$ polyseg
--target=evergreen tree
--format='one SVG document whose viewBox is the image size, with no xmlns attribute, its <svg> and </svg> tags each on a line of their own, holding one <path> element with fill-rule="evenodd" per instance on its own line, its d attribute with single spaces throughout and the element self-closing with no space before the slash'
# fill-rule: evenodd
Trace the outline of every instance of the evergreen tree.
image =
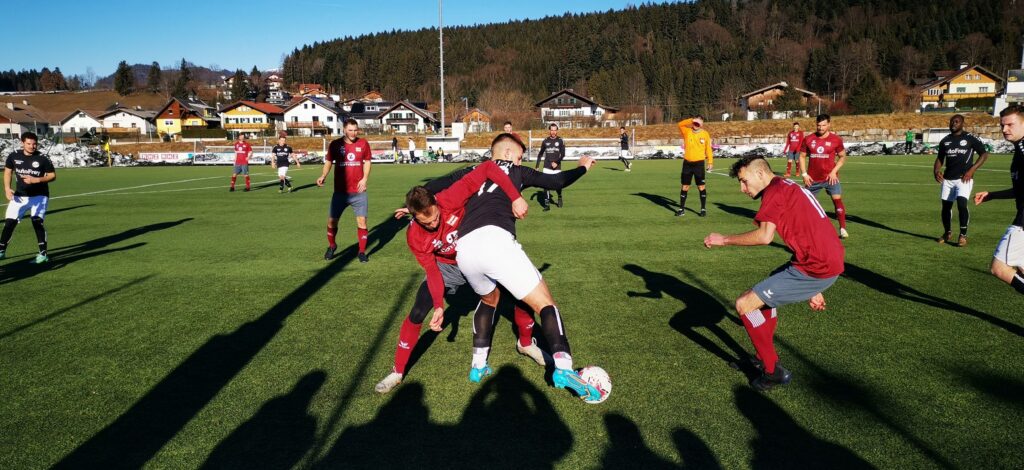
<svg viewBox="0 0 1024 470">
<path fill-rule="evenodd" d="M 133 72 L 131 68 L 126 61 L 121 61 L 118 65 L 114 78 L 114 88 L 120 96 L 125 96 L 131 94 L 133 91 L 135 86 Z"/>
<path fill-rule="evenodd" d="M 858 84 L 851 91 L 849 101 L 855 112 L 861 114 L 875 114 L 892 112 L 893 104 L 892 97 L 885 87 L 881 79 L 878 74 L 869 72 L 865 74 Z"/>
<path fill-rule="evenodd" d="M 247 81 L 248 78 L 241 69 L 237 69 L 232 79 L 231 94 L 231 99 L 234 101 L 246 100 L 248 96 L 249 88 Z"/>
<path fill-rule="evenodd" d="M 192 78 L 190 69 L 185 59 L 183 57 L 180 67 L 178 76 L 173 87 L 171 95 L 177 98 L 182 99 L 186 98 L 193 92 L 191 82 Z"/>
<path fill-rule="evenodd" d="M 147 92 L 155 93 L 160 91 L 162 83 L 162 72 L 158 62 L 153 62 L 149 69 L 147 77 Z"/>
</svg>

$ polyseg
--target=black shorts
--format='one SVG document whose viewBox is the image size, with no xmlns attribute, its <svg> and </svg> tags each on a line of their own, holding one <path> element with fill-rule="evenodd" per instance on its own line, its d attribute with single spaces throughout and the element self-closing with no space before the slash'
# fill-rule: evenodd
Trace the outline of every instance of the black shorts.
<svg viewBox="0 0 1024 470">
<path fill-rule="evenodd" d="M 685 161 L 683 163 L 680 181 L 682 185 L 691 185 L 692 180 L 696 178 L 696 183 L 699 187 L 705 185 L 705 165 L 704 161 L 695 162 Z"/>
</svg>

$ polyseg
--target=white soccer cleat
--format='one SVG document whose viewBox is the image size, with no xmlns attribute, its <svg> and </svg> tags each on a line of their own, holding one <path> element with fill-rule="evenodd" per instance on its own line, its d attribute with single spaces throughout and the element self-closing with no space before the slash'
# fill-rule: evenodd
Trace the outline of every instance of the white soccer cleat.
<svg viewBox="0 0 1024 470">
<path fill-rule="evenodd" d="M 531 345 L 523 347 L 516 339 L 516 348 L 519 353 L 532 359 L 539 365 L 544 366 L 549 363 L 553 363 L 553 359 L 545 352 L 537 346 L 536 338 L 531 338 Z"/>
<path fill-rule="evenodd" d="M 375 385 L 375 392 L 382 394 L 386 394 L 400 384 L 403 378 L 403 374 L 392 372 Z"/>
<path fill-rule="evenodd" d="M 844 228 L 840 228 L 839 236 L 841 239 L 845 239 L 849 237 L 849 235 L 848 231 Z"/>
</svg>

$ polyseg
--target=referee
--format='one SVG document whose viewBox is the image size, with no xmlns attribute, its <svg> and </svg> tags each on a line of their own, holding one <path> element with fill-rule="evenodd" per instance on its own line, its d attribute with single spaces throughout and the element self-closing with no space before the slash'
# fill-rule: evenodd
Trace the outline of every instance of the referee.
<svg viewBox="0 0 1024 470">
<path fill-rule="evenodd" d="M 700 193 L 701 208 L 699 216 L 706 217 L 706 204 L 707 196 L 705 180 L 705 172 L 713 169 L 712 143 L 710 135 L 703 127 L 703 116 L 698 116 L 678 122 L 678 126 L 682 136 L 685 149 L 681 177 L 680 208 L 674 215 L 678 217 L 685 215 L 686 201 L 691 182 L 695 179 Z"/>
</svg>

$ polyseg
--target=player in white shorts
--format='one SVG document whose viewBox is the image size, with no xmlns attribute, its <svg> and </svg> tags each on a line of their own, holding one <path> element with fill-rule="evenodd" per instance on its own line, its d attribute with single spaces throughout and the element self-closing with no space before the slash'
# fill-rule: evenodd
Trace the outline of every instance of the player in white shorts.
<svg viewBox="0 0 1024 470">
<path fill-rule="evenodd" d="M 1024 294 L 1024 105 L 1011 105 L 1001 112 L 1001 126 L 1004 137 L 1013 144 L 1014 152 L 1010 168 L 1012 187 L 1006 190 L 990 192 L 978 192 L 974 199 L 976 204 L 995 199 L 1015 199 L 1016 209 L 1015 218 L 1000 241 L 994 253 L 991 268 L 991 273 L 1014 288 L 1019 294 Z"/>
<path fill-rule="evenodd" d="M 278 145 L 272 148 L 272 166 L 277 168 L 279 183 L 279 194 L 284 192 L 287 185 L 287 192 L 291 193 L 292 187 L 291 180 L 287 176 L 288 170 L 292 159 L 298 168 L 302 167 L 297 157 L 293 156 L 293 149 L 286 142 L 286 137 L 282 134 L 278 141 Z"/>
<path fill-rule="evenodd" d="M 984 145 L 979 139 L 963 130 L 964 124 L 964 117 L 958 114 L 950 118 L 949 127 L 951 133 L 940 141 L 938 154 L 933 168 L 935 180 L 942 185 L 940 197 L 942 201 L 941 219 L 944 227 L 943 235 L 938 239 L 938 243 L 950 243 L 951 232 L 952 208 L 955 202 L 959 212 L 960 231 L 957 246 L 966 246 L 969 221 L 968 201 L 971 197 L 975 173 L 987 160 L 988 154 Z M 978 157 L 977 162 L 973 162 L 975 153 Z M 941 170 L 945 163 L 945 171 Z"/>
<path fill-rule="evenodd" d="M 49 262 L 47 251 L 47 234 L 43 223 L 48 204 L 49 194 L 48 183 L 56 179 L 55 169 L 49 158 L 37 151 L 37 135 L 31 132 L 27 132 L 21 135 L 22 149 L 11 153 L 5 160 L 3 188 L 8 204 L 5 215 L 5 221 L 0 238 L 0 259 L 6 258 L 6 251 L 14 231 L 20 220 L 27 212 L 30 216 L 37 238 L 39 252 L 33 261 L 34 265 Z M 12 177 L 17 180 L 13 190 L 11 184 Z"/>
</svg>

